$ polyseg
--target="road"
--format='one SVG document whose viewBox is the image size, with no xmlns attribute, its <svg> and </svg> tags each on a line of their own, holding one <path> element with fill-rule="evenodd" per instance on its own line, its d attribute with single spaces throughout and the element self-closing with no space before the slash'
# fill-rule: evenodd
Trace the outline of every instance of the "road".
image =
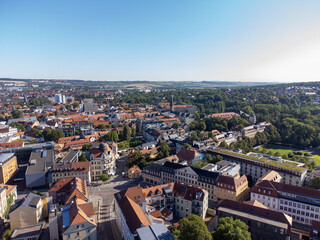
<svg viewBox="0 0 320 240">
<path fill-rule="evenodd" d="M 115 221 L 114 202 L 113 195 L 118 192 L 125 189 L 135 186 L 139 185 L 145 186 L 146 184 L 142 182 L 142 178 L 138 179 L 130 179 L 122 177 L 122 172 L 126 171 L 127 154 L 125 154 L 117 160 L 117 173 L 115 176 L 111 177 L 108 183 L 97 186 L 88 186 L 88 190 L 89 196 L 97 196 L 102 198 L 102 203 L 100 206 L 100 210 L 97 214 L 98 226 L 98 240 L 106 240 L 121 239 L 121 235 Z"/>
</svg>

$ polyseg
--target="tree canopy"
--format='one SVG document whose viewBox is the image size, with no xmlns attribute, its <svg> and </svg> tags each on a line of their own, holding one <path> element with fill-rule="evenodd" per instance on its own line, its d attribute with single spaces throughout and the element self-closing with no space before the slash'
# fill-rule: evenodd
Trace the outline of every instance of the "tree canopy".
<svg viewBox="0 0 320 240">
<path fill-rule="evenodd" d="M 187 217 L 180 220 L 179 221 L 179 225 L 178 229 L 181 233 L 175 232 L 178 236 L 177 240 L 191 240 L 189 239 L 196 240 L 212 240 L 212 237 L 207 227 L 202 218 L 196 215 L 192 214 Z"/>
<path fill-rule="evenodd" d="M 212 234 L 214 240 L 251 240 L 251 235 L 249 231 L 248 232 L 248 227 L 245 223 L 238 219 L 235 220 L 231 217 L 226 217 L 224 218 L 220 218 L 218 224 L 217 229 Z"/>
<path fill-rule="evenodd" d="M 320 189 L 320 176 L 319 176 L 312 178 L 312 179 L 308 185 L 309 188 Z"/>
</svg>

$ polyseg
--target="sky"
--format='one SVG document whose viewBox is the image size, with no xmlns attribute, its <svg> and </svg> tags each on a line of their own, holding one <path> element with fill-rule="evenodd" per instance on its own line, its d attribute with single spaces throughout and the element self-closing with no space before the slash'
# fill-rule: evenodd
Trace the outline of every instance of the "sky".
<svg viewBox="0 0 320 240">
<path fill-rule="evenodd" d="M 78 79 L 115 81 L 122 80 L 179 81 L 214 81 L 218 80 L 243 81 L 301 82 L 306 81 L 320 81 L 320 0 L 241 0 L 112 0 L 0 0 L 0 77 L 42 79 Z"/>
</svg>

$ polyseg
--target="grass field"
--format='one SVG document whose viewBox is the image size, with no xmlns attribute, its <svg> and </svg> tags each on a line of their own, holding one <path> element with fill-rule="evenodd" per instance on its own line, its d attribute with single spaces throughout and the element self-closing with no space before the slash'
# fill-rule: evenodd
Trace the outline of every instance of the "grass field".
<svg viewBox="0 0 320 240">
<path fill-rule="evenodd" d="M 308 153 L 308 151 L 306 151 L 298 149 L 282 146 L 267 144 L 268 145 L 264 145 L 260 147 L 267 150 L 267 151 L 271 151 L 273 154 L 277 152 L 279 152 L 281 156 L 285 154 L 289 154 L 290 152 L 297 151 L 304 153 Z M 316 165 L 320 166 L 320 155 L 315 154 L 311 155 L 313 156 Z"/>
</svg>

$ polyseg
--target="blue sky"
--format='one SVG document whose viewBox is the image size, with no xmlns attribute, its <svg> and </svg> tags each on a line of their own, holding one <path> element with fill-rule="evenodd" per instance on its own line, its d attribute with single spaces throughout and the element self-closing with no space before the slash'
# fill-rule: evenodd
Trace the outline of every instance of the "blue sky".
<svg viewBox="0 0 320 240">
<path fill-rule="evenodd" d="M 180 0 L 85 0 L 0 0 L 0 77 L 25 78 L 48 78 L 104 80 L 188 80 L 192 81 L 211 80 L 272 81 L 311 81 L 320 80 L 320 0 L 302 0 L 227 0 L 202 0 L 198 1 Z"/>
</svg>

